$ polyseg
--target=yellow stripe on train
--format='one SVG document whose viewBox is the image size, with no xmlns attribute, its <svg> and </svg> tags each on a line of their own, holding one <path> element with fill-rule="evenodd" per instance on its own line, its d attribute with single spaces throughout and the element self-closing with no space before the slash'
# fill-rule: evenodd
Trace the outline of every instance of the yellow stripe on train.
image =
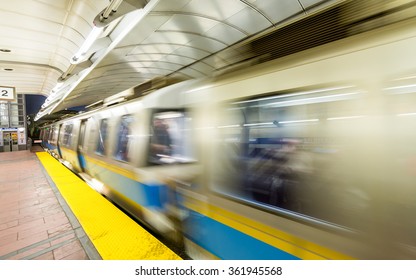
<svg viewBox="0 0 416 280">
<path fill-rule="evenodd" d="M 324 260 L 328 259 L 345 260 L 349 260 L 354 259 L 349 256 L 300 238 L 243 216 L 237 214 L 226 210 L 196 199 L 187 197 L 187 198 L 184 202 L 185 206 L 192 210 L 200 213 L 210 218 L 250 236 L 302 259 L 315 260 Z M 302 244 L 302 247 L 301 247 L 297 244 Z"/>
<path fill-rule="evenodd" d="M 97 165 L 108 170 L 123 176 L 133 180 L 137 180 L 137 176 L 134 172 L 127 169 L 122 168 L 110 163 L 106 162 L 102 160 L 91 157 L 92 156 L 83 155 L 86 161 Z M 67 148 L 61 147 L 61 150 L 70 155 L 71 159 L 76 160 L 78 161 L 76 152 L 72 150 Z"/>
</svg>

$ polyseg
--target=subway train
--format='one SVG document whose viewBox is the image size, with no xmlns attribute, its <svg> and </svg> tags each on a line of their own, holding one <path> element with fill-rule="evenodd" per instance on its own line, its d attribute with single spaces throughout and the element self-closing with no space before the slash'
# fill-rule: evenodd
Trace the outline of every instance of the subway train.
<svg viewBox="0 0 416 280">
<path fill-rule="evenodd" d="M 410 19 L 260 64 L 200 80 L 185 81 L 155 91 L 140 98 L 94 110 L 44 126 L 41 135 L 44 147 L 87 181 L 94 188 L 130 214 L 157 232 L 181 244 L 191 259 L 416 259 L 416 249 L 416 19 Z"/>
</svg>

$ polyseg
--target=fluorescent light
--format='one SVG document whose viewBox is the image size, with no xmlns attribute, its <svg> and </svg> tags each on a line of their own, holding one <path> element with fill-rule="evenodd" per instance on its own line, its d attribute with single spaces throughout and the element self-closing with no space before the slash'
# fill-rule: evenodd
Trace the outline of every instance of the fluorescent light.
<svg viewBox="0 0 416 280">
<path fill-rule="evenodd" d="M 58 82 L 55 86 L 51 91 L 51 93 L 55 93 L 57 91 L 62 87 L 64 83 L 62 82 Z"/>
<path fill-rule="evenodd" d="M 299 120 L 287 121 L 283 121 L 277 122 L 280 124 L 287 124 L 298 123 L 313 122 L 317 122 L 320 120 L 318 119 L 308 119 L 304 120 Z"/>
<path fill-rule="evenodd" d="M 273 122 L 266 122 L 264 123 L 258 123 L 244 124 L 245 127 L 252 126 L 256 126 L 269 125 L 273 125 Z"/>
<path fill-rule="evenodd" d="M 81 46 L 77 53 L 71 58 L 71 62 L 72 64 L 76 64 L 80 59 L 81 58 L 85 55 L 96 40 L 101 34 L 103 29 L 95 26 L 93 28 L 82 45 Z"/>
<path fill-rule="evenodd" d="M 122 2 L 122 0 L 113 0 L 100 16 L 100 20 L 101 22 L 108 18 L 108 16 L 117 11 L 118 8 Z"/>
<path fill-rule="evenodd" d="M 317 97 L 313 97 L 300 99 L 296 99 L 285 101 L 279 101 L 265 105 L 268 107 L 277 107 L 288 106 L 301 105 L 315 103 L 329 102 L 333 101 L 344 100 L 344 97 L 349 96 L 356 95 L 359 93 L 353 92 L 351 93 L 345 93 L 341 94 L 329 95 Z"/>
<path fill-rule="evenodd" d="M 416 112 L 412 113 L 407 113 L 397 114 L 397 116 L 416 116 Z"/>
<path fill-rule="evenodd" d="M 352 119 L 361 118 L 365 116 L 345 116 L 343 117 L 339 117 L 327 118 L 328 121 L 337 120 L 341 120 Z"/>
<path fill-rule="evenodd" d="M 183 117 L 183 114 L 181 113 L 172 112 L 170 113 L 158 114 L 154 117 L 157 119 L 169 119 Z"/>
<path fill-rule="evenodd" d="M 268 100 L 273 99 L 277 99 L 289 97 L 299 96 L 303 95 L 307 95 L 317 93 L 321 93 L 330 91 L 334 91 L 346 89 L 353 88 L 353 86 L 348 86 L 344 87 L 340 87 L 328 88 L 313 90 L 300 92 L 287 94 L 277 95 L 251 100 L 242 101 L 231 103 L 234 104 L 238 104 L 247 103 L 255 101 L 255 102 L 260 101 Z"/>
<path fill-rule="evenodd" d="M 416 78 L 416 76 L 407 76 L 409 77 L 405 77 L 396 79 L 396 81 L 405 80 L 407 80 Z"/>
<path fill-rule="evenodd" d="M 236 128 L 241 126 L 237 124 L 236 125 L 232 125 L 218 126 L 218 128 Z"/>
<path fill-rule="evenodd" d="M 386 88 L 387 90 L 394 89 L 400 89 L 404 88 L 415 87 L 416 85 L 416 84 L 409 84 L 411 85 L 407 85 L 392 87 Z"/>
</svg>

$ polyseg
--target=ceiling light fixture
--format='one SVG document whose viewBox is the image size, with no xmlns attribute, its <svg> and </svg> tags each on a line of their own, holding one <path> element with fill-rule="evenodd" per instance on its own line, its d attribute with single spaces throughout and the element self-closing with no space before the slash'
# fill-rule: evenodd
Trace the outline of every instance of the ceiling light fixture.
<svg viewBox="0 0 416 280">
<path fill-rule="evenodd" d="M 82 45 L 78 51 L 70 60 L 71 64 L 75 64 L 79 63 L 81 59 L 88 51 L 93 44 L 98 38 L 102 33 L 103 29 L 102 28 L 98 28 L 94 26 L 93 28 Z"/>
<path fill-rule="evenodd" d="M 115 13 L 122 2 L 122 0 L 113 0 L 109 5 L 103 12 L 100 16 L 100 20 L 101 22 L 107 19 L 111 14 Z"/>
</svg>

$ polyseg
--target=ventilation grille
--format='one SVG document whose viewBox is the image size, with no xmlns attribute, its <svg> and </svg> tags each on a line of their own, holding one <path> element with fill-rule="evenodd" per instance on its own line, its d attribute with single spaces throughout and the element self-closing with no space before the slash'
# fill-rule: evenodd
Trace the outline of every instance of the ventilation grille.
<svg viewBox="0 0 416 280">
<path fill-rule="evenodd" d="M 391 1 L 383 0 L 354 0 L 352 1 L 345 1 L 338 5 L 314 15 L 304 18 L 261 37 L 236 45 L 232 48 L 225 51 L 230 54 L 234 54 L 234 56 L 228 56 L 226 61 L 231 62 L 227 66 L 219 68 L 220 71 L 226 71 L 243 62 L 248 61 L 252 64 L 256 64 L 275 59 L 316 47 L 383 26 L 410 18 L 416 16 L 416 1 L 412 0 L 395 0 Z M 224 58 L 224 52 L 220 55 Z"/>
</svg>

